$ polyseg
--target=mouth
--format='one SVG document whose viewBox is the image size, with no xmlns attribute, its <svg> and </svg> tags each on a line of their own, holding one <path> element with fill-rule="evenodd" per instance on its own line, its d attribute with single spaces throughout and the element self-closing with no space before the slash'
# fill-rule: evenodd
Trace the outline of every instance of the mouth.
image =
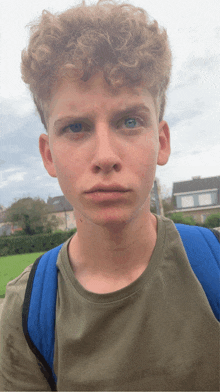
<svg viewBox="0 0 220 392">
<path fill-rule="evenodd" d="M 129 190 L 125 188 L 120 185 L 116 184 L 114 184 L 110 186 L 102 185 L 99 184 L 93 187 L 89 190 L 84 193 L 117 193 L 128 192 Z"/>
<path fill-rule="evenodd" d="M 119 202 L 121 200 L 125 200 L 126 196 L 128 193 L 128 191 L 110 190 L 107 191 L 102 189 L 98 189 L 98 190 L 86 193 L 86 197 L 94 202 L 111 202 L 115 201 Z"/>
</svg>

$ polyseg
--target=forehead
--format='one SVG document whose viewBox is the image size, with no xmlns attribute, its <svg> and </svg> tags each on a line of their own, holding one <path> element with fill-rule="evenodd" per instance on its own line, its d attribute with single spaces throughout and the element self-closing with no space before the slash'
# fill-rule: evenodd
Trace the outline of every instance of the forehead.
<svg viewBox="0 0 220 392">
<path fill-rule="evenodd" d="M 153 117 L 155 114 L 155 103 L 153 98 L 149 91 L 143 86 L 132 86 L 134 87 L 125 86 L 118 88 L 113 88 L 104 80 L 102 73 L 93 75 L 87 82 L 71 79 L 66 77 L 59 80 L 53 89 L 48 107 L 48 114 L 50 119 L 54 121 L 63 115 L 80 114 L 86 112 L 105 114 L 107 113 L 111 116 L 111 111 L 122 110 L 131 105 L 145 104 Z"/>
</svg>

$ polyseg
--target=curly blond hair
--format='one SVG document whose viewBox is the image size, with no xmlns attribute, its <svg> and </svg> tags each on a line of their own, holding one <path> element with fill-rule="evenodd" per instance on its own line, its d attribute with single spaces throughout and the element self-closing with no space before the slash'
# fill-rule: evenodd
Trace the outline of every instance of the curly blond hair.
<svg viewBox="0 0 220 392">
<path fill-rule="evenodd" d="M 168 41 L 166 30 L 159 27 L 157 21 L 151 21 L 145 10 L 126 3 L 120 3 L 114 0 L 99 0 L 97 4 L 87 6 L 83 0 L 81 4 L 73 7 L 62 13 L 53 14 L 48 11 L 44 10 L 38 20 L 30 23 L 30 38 L 28 47 L 22 51 L 21 71 L 23 80 L 29 87 L 42 122 L 47 130 L 45 108 L 50 99 L 52 88 L 59 79 L 66 74 L 79 78 L 85 82 L 93 75 L 101 70 L 106 81 L 110 86 L 116 89 L 123 86 L 139 86 L 144 85 L 151 93 L 157 103 L 159 122 L 163 118 L 166 99 L 166 91 L 169 83 L 171 70 L 171 52 Z"/>
</svg>

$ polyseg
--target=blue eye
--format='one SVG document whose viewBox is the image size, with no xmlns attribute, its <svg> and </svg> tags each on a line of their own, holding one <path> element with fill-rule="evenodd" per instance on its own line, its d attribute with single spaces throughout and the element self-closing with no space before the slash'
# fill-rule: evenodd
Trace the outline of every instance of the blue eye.
<svg viewBox="0 0 220 392">
<path fill-rule="evenodd" d="M 131 128 L 133 128 L 137 126 L 137 120 L 134 118 L 129 118 L 125 120 L 125 124 L 129 126 Z"/>
<path fill-rule="evenodd" d="M 74 123 L 76 124 L 72 124 L 67 127 L 68 128 L 70 128 L 72 132 L 76 133 L 81 131 L 82 129 L 82 124 L 80 123 Z"/>
</svg>

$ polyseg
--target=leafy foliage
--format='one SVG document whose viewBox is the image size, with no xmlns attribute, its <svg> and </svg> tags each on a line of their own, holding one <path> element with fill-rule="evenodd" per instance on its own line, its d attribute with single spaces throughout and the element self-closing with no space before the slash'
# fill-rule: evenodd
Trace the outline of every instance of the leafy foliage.
<svg viewBox="0 0 220 392">
<path fill-rule="evenodd" d="M 207 217 L 204 223 L 204 227 L 211 228 L 215 228 L 220 227 L 220 213 L 215 213 L 217 214 L 212 214 Z"/>
<path fill-rule="evenodd" d="M 21 236 L 16 236 L 0 237 L 0 257 L 3 256 L 23 254 L 39 252 L 45 252 L 59 245 L 64 242 L 74 234 L 77 231 L 76 228 L 71 230 L 63 232 L 59 232 L 50 234 L 45 233 L 41 234 Z"/>
<path fill-rule="evenodd" d="M 157 178 L 158 189 L 162 202 L 163 209 L 164 211 L 164 215 L 166 216 L 168 212 L 174 208 L 174 204 L 172 198 L 170 197 L 171 191 L 170 189 L 166 188 L 166 186 L 165 185 L 161 185 L 158 179 Z M 157 212 L 156 207 L 156 199 L 154 191 L 154 186 L 151 190 L 150 197 L 150 210 L 152 213 L 156 213 Z"/>
<path fill-rule="evenodd" d="M 182 212 L 178 212 L 174 213 L 170 215 L 170 219 L 173 220 L 174 223 L 180 223 L 188 225 L 197 225 L 197 224 L 194 219 L 190 216 L 183 216 Z"/>
<path fill-rule="evenodd" d="M 47 215 L 52 212 L 52 207 L 45 203 L 42 199 L 38 198 L 31 199 L 33 198 L 27 197 L 29 198 L 22 198 L 15 202 L 7 209 L 6 214 L 5 221 L 10 222 L 17 225 L 22 228 L 22 232 L 19 234 L 31 235 L 43 233 L 49 233 L 58 227 L 59 223 L 58 219 L 54 216 Z"/>
</svg>

